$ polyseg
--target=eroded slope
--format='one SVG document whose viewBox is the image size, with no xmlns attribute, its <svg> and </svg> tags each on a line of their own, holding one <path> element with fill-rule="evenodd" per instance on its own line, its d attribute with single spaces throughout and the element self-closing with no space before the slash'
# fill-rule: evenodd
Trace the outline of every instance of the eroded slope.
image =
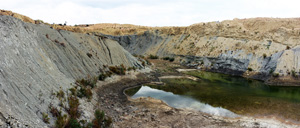
<svg viewBox="0 0 300 128">
<path fill-rule="evenodd" d="M 141 67 L 140 63 L 128 52 L 121 47 L 118 42 L 98 36 L 79 33 L 74 33 L 63 30 L 56 30 L 47 25 L 26 23 L 20 20 L 10 16 L 0 16 L 0 64 L 0 119 L 7 118 L 11 115 L 19 121 L 32 127 L 38 127 L 45 126 L 42 120 L 42 113 L 48 111 L 48 107 L 52 100 L 50 96 L 61 88 L 66 89 L 71 88 L 70 83 L 74 83 L 75 79 L 84 78 L 84 77 L 97 75 L 99 71 L 105 65 L 118 65 L 123 64 L 128 67 Z"/>
</svg>

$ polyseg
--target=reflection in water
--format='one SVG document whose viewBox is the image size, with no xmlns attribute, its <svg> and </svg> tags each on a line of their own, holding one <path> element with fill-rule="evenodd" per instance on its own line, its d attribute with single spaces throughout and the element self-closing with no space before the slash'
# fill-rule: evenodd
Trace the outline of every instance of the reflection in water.
<svg viewBox="0 0 300 128">
<path fill-rule="evenodd" d="M 162 100 L 170 106 L 177 108 L 185 108 L 192 109 L 207 113 L 213 115 L 229 117 L 236 117 L 239 116 L 230 111 L 220 107 L 213 107 L 210 105 L 202 103 L 192 98 L 179 95 L 176 95 L 170 92 L 166 92 L 161 90 L 151 88 L 147 86 L 142 86 L 137 93 L 132 96 L 132 98 L 145 97 L 150 97 Z"/>
<path fill-rule="evenodd" d="M 295 121 L 300 121 L 300 87 L 283 87 L 269 86 L 259 81 L 246 79 L 241 77 L 235 77 L 216 73 L 192 71 L 186 74 L 200 78 L 199 82 L 188 79 L 161 79 L 166 84 L 162 86 L 150 85 L 144 85 L 156 90 L 157 91 L 145 90 L 143 86 L 140 90 L 137 88 L 129 89 L 131 93 L 130 97 L 136 93 L 135 97 L 142 96 L 150 96 L 164 101 L 171 106 L 181 108 L 190 108 L 209 113 L 217 115 L 222 115 L 228 116 L 226 110 L 230 111 L 238 115 L 257 116 L 275 116 L 283 119 L 287 119 Z M 160 89 L 165 93 L 158 93 Z"/>
</svg>

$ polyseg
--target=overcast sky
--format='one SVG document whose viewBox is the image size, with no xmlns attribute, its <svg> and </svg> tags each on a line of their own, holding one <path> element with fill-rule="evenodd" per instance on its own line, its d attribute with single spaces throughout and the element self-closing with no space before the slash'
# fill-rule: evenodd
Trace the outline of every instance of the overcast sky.
<svg viewBox="0 0 300 128">
<path fill-rule="evenodd" d="M 49 23 L 64 23 L 66 20 L 68 25 L 81 24 L 110 23 L 133 24 L 151 26 L 187 26 L 195 23 L 213 21 L 219 21 L 237 18 L 266 17 L 279 17 L 283 18 L 294 17 L 300 17 L 300 1 L 294 0 L 0 0 L 0 9 L 9 10 L 28 16 L 34 19 L 40 19 Z"/>
</svg>

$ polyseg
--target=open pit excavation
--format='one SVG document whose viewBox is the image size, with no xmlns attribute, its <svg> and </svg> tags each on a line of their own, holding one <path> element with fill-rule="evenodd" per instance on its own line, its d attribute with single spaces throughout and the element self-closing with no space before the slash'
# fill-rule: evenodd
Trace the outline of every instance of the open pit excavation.
<svg viewBox="0 0 300 128">
<path fill-rule="evenodd" d="M 104 127 L 113 127 L 117 128 L 130 127 L 176 127 L 180 128 L 191 127 L 294 127 L 300 127 L 300 117 L 299 113 L 300 101 L 300 63 L 298 59 L 300 55 L 300 20 L 296 18 L 260 18 L 227 20 L 222 22 L 214 22 L 200 23 L 185 27 L 152 27 L 116 24 L 93 24 L 72 26 L 46 23 L 40 20 L 34 20 L 30 18 L 10 11 L 0 10 L 0 127 L 30 127 L 81 128 Z"/>
</svg>

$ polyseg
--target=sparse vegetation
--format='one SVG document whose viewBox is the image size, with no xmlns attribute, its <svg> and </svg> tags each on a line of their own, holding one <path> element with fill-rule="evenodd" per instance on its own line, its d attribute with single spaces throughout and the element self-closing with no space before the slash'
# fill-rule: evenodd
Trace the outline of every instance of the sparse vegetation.
<svg viewBox="0 0 300 128">
<path fill-rule="evenodd" d="M 94 114 L 95 115 L 95 119 L 93 121 L 93 127 L 96 128 L 105 128 L 110 127 L 112 123 L 112 119 L 109 117 L 105 116 L 105 113 L 104 112 L 99 110 L 100 109 L 97 109 Z"/>
<path fill-rule="evenodd" d="M 263 55 L 264 60 L 267 56 L 264 52 Z"/>
<path fill-rule="evenodd" d="M 84 93 L 86 92 L 79 89 L 79 91 L 77 91 L 78 86 L 83 87 L 85 87 L 80 89 L 87 89 L 91 91 L 89 85 L 88 88 L 84 88 L 87 86 L 82 85 L 78 85 L 68 90 L 72 93 L 68 93 L 68 99 L 67 97 L 68 106 L 64 106 L 62 107 L 67 113 L 62 115 L 62 111 L 56 108 L 50 104 L 49 107 L 50 112 L 54 118 L 55 117 L 56 117 L 55 126 L 57 128 L 105 128 L 110 127 L 112 123 L 112 119 L 110 117 L 106 116 L 104 112 L 97 109 L 96 108 L 95 114 L 95 118 L 92 122 L 88 122 L 84 120 L 82 120 L 78 121 L 81 115 L 81 111 L 79 109 L 80 103 L 78 97 L 79 97 L 78 93 Z M 49 122 L 49 117 L 44 112 L 43 114 L 43 119 L 45 122 Z M 56 93 L 60 95 L 62 95 L 61 91 L 60 91 Z"/>
<path fill-rule="evenodd" d="M 275 77 L 279 77 L 279 73 L 273 73 L 273 75 L 271 76 Z"/>
<path fill-rule="evenodd" d="M 286 46 L 286 49 L 289 50 L 290 48 L 290 46 Z"/>
<path fill-rule="evenodd" d="M 148 57 L 148 59 L 159 59 L 159 57 L 155 55 L 150 54 Z"/>
<path fill-rule="evenodd" d="M 295 71 L 296 70 L 291 70 L 292 75 L 293 77 L 297 77 L 297 75 Z"/>
<path fill-rule="evenodd" d="M 210 50 L 211 53 L 215 48 L 216 47 L 211 47 Z"/>
<path fill-rule="evenodd" d="M 59 44 L 64 47 L 65 47 L 65 43 L 61 42 Z"/>
<path fill-rule="evenodd" d="M 169 59 L 170 62 L 172 62 L 176 59 L 172 57 L 172 58 Z"/>
<path fill-rule="evenodd" d="M 131 70 L 135 71 L 136 69 L 136 67 L 129 67 L 128 66 L 127 71 L 131 71 Z"/>
<path fill-rule="evenodd" d="M 169 60 L 171 58 L 169 57 L 164 57 L 161 59 L 165 60 Z"/>
<path fill-rule="evenodd" d="M 92 54 L 91 53 L 87 53 L 87 55 L 90 59 L 92 56 Z"/>
<path fill-rule="evenodd" d="M 70 95 L 68 98 L 68 100 L 69 108 L 67 109 L 68 113 L 70 116 L 70 117 L 75 119 L 79 117 L 80 117 L 81 114 L 79 112 L 79 108 L 78 108 L 80 104 L 79 103 L 79 98 L 78 100 L 77 96 L 73 95 Z"/>
<path fill-rule="evenodd" d="M 269 72 L 269 74 L 272 74 L 274 71 L 272 68 Z"/>
<path fill-rule="evenodd" d="M 51 113 L 53 117 L 58 117 L 60 114 L 61 113 L 56 107 L 52 106 L 52 104 L 49 105 L 50 113 Z"/>
<path fill-rule="evenodd" d="M 103 81 L 109 76 L 105 73 L 101 73 L 98 77 L 98 80 Z"/>
<path fill-rule="evenodd" d="M 249 66 L 247 70 L 249 71 L 253 71 L 254 70 L 250 67 Z"/>
<path fill-rule="evenodd" d="M 91 89 L 92 88 L 86 87 L 81 86 L 77 94 L 78 97 L 81 98 L 85 97 L 89 99 L 91 99 L 93 94 L 91 90 Z"/>
<path fill-rule="evenodd" d="M 55 43 L 59 43 L 59 42 L 56 38 L 54 41 Z"/>
<path fill-rule="evenodd" d="M 145 59 L 147 65 L 151 65 L 151 62 L 149 60 Z"/>
<path fill-rule="evenodd" d="M 92 77 L 88 76 L 87 79 L 82 79 L 78 80 L 77 79 L 75 83 L 78 85 L 86 87 L 90 86 L 88 87 L 94 88 L 96 85 L 97 81 L 97 77 Z"/>
<path fill-rule="evenodd" d="M 119 66 L 109 66 L 109 70 L 113 73 L 114 73 L 118 75 L 125 75 L 126 73 L 126 69 L 124 65 L 122 64 Z"/>
<path fill-rule="evenodd" d="M 145 66 L 146 66 L 145 61 L 142 61 L 142 65 Z"/>
<path fill-rule="evenodd" d="M 45 35 L 47 39 L 50 39 L 49 35 L 47 34 Z"/>
<path fill-rule="evenodd" d="M 77 85 L 73 88 L 69 89 L 69 91 L 73 94 L 71 95 L 75 95 L 79 97 L 80 98 L 86 97 L 89 101 L 92 98 L 93 94 L 91 90 L 91 89 L 95 87 L 98 79 L 100 78 L 98 77 L 91 77 L 89 75 L 87 79 L 76 80 L 75 84 Z"/>
<path fill-rule="evenodd" d="M 55 127 L 58 128 L 64 128 L 67 124 L 68 120 L 68 116 L 66 114 L 62 115 L 60 112 L 60 114 L 57 118 L 55 122 Z"/>
<path fill-rule="evenodd" d="M 45 21 L 39 20 L 35 20 L 35 24 L 43 24 L 44 22 Z"/>
<path fill-rule="evenodd" d="M 64 91 L 60 88 L 60 90 L 56 93 L 56 97 L 60 99 L 63 99 L 65 95 Z"/>
<path fill-rule="evenodd" d="M 49 124 L 49 119 L 51 118 L 49 118 L 47 113 L 42 113 L 43 119 L 44 122 L 48 124 Z"/>
<path fill-rule="evenodd" d="M 55 38 L 54 42 L 64 47 L 65 47 L 65 43 L 61 42 L 60 42 L 56 39 Z M 53 41 L 53 40 L 52 39 L 52 41 Z"/>
<path fill-rule="evenodd" d="M 164 57 L 161 59 L 166 60 L 170 60 L 168 61 L 172 62 L 176 59 L 172 57 Z"/>
</svg>

